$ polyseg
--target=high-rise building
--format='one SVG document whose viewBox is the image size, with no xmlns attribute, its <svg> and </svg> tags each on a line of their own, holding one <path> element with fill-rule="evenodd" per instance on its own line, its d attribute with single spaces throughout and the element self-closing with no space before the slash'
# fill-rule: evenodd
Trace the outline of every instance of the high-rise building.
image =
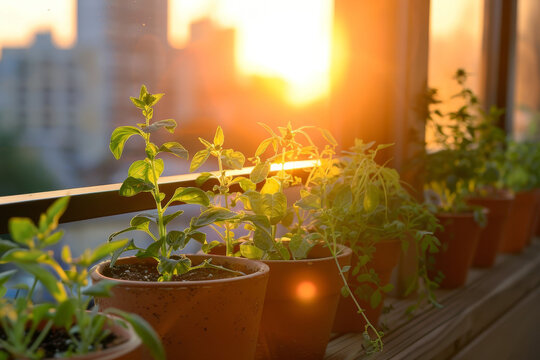
<svg viewBox="0 0 540 360">
<path fill-rule="evenodd" d="M 136 96 L 142 83 L 146 84 L 151 92 L 157 92 L 164 87 L 167 80 L 166 66 L 168 61 L 170 49 L 167 40 L 167 18 L 168 4 L 167 0 L 119 0 L 115 1 L 103 0 L 78 0 L 77 21 L 77 47 L 95 52 L 98 57 L 99 66 L 104 81 L 102 96 L 106 111 L 106 116 L 110 124 L 111 129 L 119 125 L 134 123 L 133 116 L 139 116 L 129 100 L 129 96 Z"/>
<path fill-rule="evenodd" d="M 0 115 L 0 131 L 18 137 L 20 145 L 33 153 L 56 176 L 63 186 L 80 186 L 78 174 L 95 166 L 101 159 L 106 149 L 106 134 L 98 99 L 95 95 L 99 93 L 99 74 L 97 70 L 96 58 L 92 53 L 70 49 L 59 49 L 54 46 L 49 32 L 37 33 L 33 44 L 27 48 L 3 48 L 0 64 Z"/>
</svg>

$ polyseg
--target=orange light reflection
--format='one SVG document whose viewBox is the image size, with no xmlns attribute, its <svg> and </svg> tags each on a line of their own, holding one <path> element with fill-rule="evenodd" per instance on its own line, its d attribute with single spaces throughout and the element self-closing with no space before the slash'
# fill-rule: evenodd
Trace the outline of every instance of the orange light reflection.
<svg viewBox="0 0 540 360">
<path fill-rule="evenodd" d="M 316 295 L 317 291 L 316 287 L 312 282 L 308 281 L 304 281 L 298 285 L 296 292 L 298 298 L 303 301 L 309 301 L 313 300 Z"/>
</svg>

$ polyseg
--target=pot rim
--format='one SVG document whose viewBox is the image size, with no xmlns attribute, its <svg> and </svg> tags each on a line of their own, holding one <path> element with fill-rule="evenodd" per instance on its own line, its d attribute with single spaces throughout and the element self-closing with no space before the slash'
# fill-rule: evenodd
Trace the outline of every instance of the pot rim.
<svg viewBox="0 0 540 360">
<path fill-rule="evenodd" d="M 131 352 L 139 347 L 144 346 L 140 338 L 134 330 L 131 324 L 116 315 L 110 314 L 106 314 L 104 315 L 111 319 L 112 323 L 106 326 L 112 333 L 121 338 L 125 339 L 125 341 L 108 348 L 102 350 L 94 351 L 85 354 L 81 354 L 70 357 L 68 359 L 79 360 L 97 359 L 102 360 L 111 360 L 116 359 Z M 59 358 L 44 358 L 44 360 L 53 360 Z M 122 324 L 115 322 L 120 320 Z"/>
<path fill-rule="evenodd" d="M 474 211 L 470 210 L 472 211 L 458 212 L 439 212 L 435 213 L 435 216 L 443 218 L 469 218 L 474 217 Z M 489 209 L 485 207 L 482 207 L 483 209 L 484 214 L 487 215 L 489 214 Z"/>
<path fill-rule="evenodd" d="M 265 263 L 267 262 L 272 263 L 306 263 L 321 262 L 328 261 L 328 259 L 333 259 L 332 255 L 318 258 L 314 258 L 283 260 L 279 259 L 257 260 Z M 337 248 L 341 248 L 341 252 L 337 256 L 337 258 L 342 258 L 352 255 L 352 250 L 346 246 L 341 244 L 337 244 Z M 327 247 L 326 245 L 322 245 L 323 247 Z"/>
<path fill-rule="evenodd" d="M 104 261 L 97 264 L 91 268 L 90 275 L 93 280 L 105 279 L 114 281 L 118 283 L 118 285 L 126 285 L 138 287 L 178 287 L 182 288 L 209 285 L 241 281 L 261 276 L 268 276 L 270 270 L 268 266 L 262 262 L 257 260 L 252 260 L 244 258 L 234 257 L 230 257 L 219 255 L 184 254 L 189 257 L 218 258 L 242 263 L 253 262 L 257 269 L 252 273 L 231 278 L 207 280 L 189 281 L 168 281 L 164 282 L 150 281 L 128 280 L 114 278 L 103 275 L 101 269 L 106 265 L 110 263 L 110 260 Z M 133 256 L 119 258 L 118 261 L 124 259 L 150 259 L 148 258 L 138 258 Z"/>
</svg>

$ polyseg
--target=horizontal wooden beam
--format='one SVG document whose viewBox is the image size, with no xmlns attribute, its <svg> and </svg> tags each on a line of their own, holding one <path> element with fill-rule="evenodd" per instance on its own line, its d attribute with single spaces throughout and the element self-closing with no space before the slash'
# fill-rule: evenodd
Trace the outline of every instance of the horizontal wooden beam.
<svg viewBox="0 0 540 360">
<path fill-rule="evenodd" d="M 28 217 L 36 221 L 39 217 L 56 199 L 66 196 L 70 196 L 70 202 L 67 210 L 60 220 L 63 223 L 115 215 L 151 209 L 156 208 L 152 196 L 142 194 L 132 197 L 124 197 L 119 195 L 120 183 L 113 184 L 35 193 L 0 197 L 0 235 L 8 232 L 7 224 L 10 217 Z M 166 194 L 166 198 L 170 197 L 178 187 L 184 187 L 197 186 L 195 180 L 200 174 L 190 174 L 162 177 L 159 182 L 160 191 Z M 305 179 L 309 167 L 304 164 L 292 165 L 290 170 L 294 175 Z M 234 177 L 241 176 L 248 176 L 254 167 L 247 167 L 241 170 L 228 170 L 226 174 Z M 211 190 L 217 181 L 209 181 L 198 187 L 206 191 Z M 242 191 L 237 184 L 230 189 L 234 191 Z"/>
</svg>

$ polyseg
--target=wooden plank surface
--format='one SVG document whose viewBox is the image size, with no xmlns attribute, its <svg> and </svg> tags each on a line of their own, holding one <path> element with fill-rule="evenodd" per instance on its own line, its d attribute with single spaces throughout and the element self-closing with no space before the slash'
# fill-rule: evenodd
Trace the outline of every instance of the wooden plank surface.
<svg viewBox="0 0 540 360">
<path fill-rule="evenodd" d="M 409 320 L 403 311 L 411 304 L 411 300 L 387 299 L 384 304 L 393 306 L 394 310 L 381 319 L 389 329 L 384 338 L 385 347 L 383 352 L 369 359 L 447 359 L 470 342 L 508 312 L 523 299 L 540 287 L 540 243 L 536 241 L 520 255 L 499 255 L 495 266 L 489 269 L 471 269 L 466 286 L 455 290 L 437 290 L 438 298 L 444 307 L 440 309 L 425 307 L 419 311 L 417 315 Z M 361 345 L 361 336 L 357 334 L 345 334 L 334 338 L 328 345 L 325 360 L 358 359 L 365 357 Z"/>
</svg>

